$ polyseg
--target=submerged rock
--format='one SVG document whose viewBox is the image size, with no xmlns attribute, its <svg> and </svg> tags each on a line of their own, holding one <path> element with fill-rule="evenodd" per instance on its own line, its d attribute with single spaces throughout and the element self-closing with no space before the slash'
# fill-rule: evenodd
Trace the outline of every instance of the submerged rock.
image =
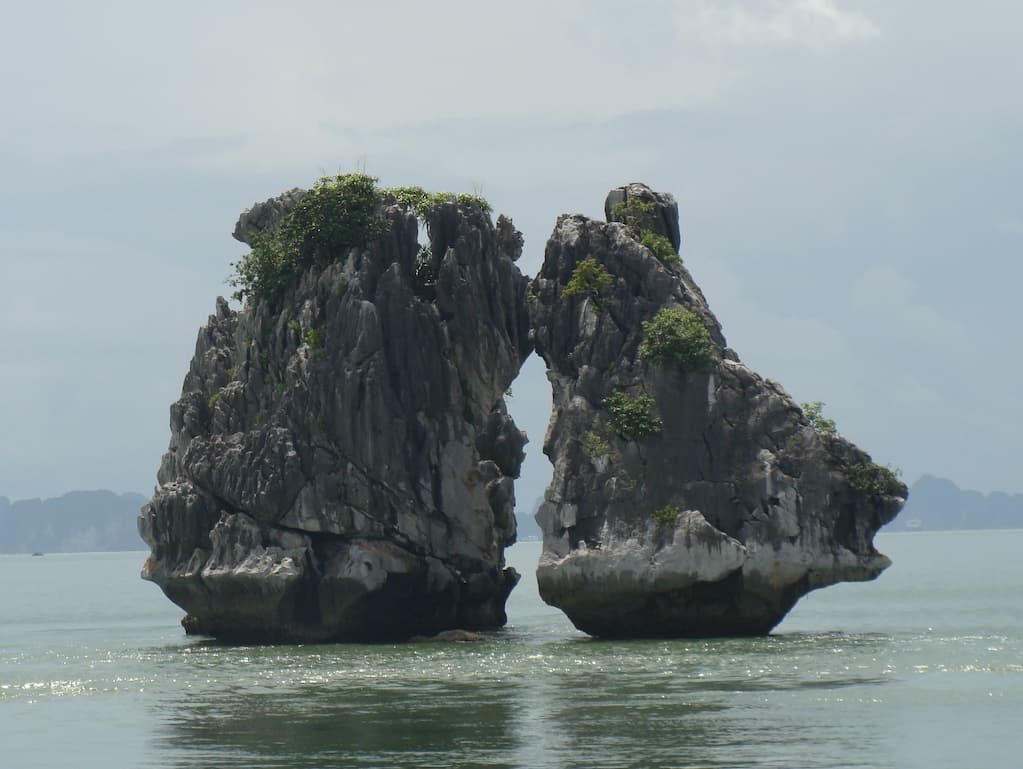
<svg viewBox="0 0 1023 769">
<path fill-rule="evenodd" d="M 412 643 L 464 643 L 468 642 L 472 643 L 483 642 L 487 640 L 486 636 L 480 633 L 457 629 L 453 629 L 440 632 L 432 636 L 415 636 L 408 640 Z"/>
<path fill-rule="evenodd" d="M 808 591 L 841 581 L 874 579 L 890 562 L 873 547 L 873 534 L 898 513 L 907 494 L 905 486 L 848 441 L 813 427 L 781 386 L 752 372 L 726 344 L 721 328 L 698 287 L 678 259 L 678 212 L 673 198 L 636 184 L 610 192 L 605 223 L 577 215 L 560 217 L 548 243 L 542 270 L 529 288 L 534 344 L 548 366 L 555 408 L 543 449 L 554 464 L 554 476 L 537 515 L 545 539 L 537 574 L 542 599 L 562 609 L 580 630 L 603 637 L 748 635 L 767 633 Z"/>
<path fill-rule="evenodd" d="M 378 227 L 362 247 L 328 243 L 281 294 L 252 299 L 240 313 L 222 299 L 200 334 L 180 398 L 171 408 L 171 442 L 158 474 L 159 487 L 139 518 L 140 533 L 152 550 L 142 573 L 187 612 L 185 630 L 226 639 L 288 641 L 403 639 L 458 628 L 478 631 L 505 624 L 504 602 L 519 576 L 504 564 L 504 548 L 515 541 L 513 478 L 519 474 L 525 438 L 506 413 L 503 397 L 529 350 L 524 278 L 513 262 L 521 251 L 521 236 L 503 216 L 494 226 L 485 207 L 471 200 L 434 200 L 420 210 L 430 235 L 429 248 L 420 248 L 417 214 L 387 193 L 374 211 Z M 254 246 L 277 229 L 305 195 L 293 190 L 242 215 L 235 236 Z"/>
</svg>

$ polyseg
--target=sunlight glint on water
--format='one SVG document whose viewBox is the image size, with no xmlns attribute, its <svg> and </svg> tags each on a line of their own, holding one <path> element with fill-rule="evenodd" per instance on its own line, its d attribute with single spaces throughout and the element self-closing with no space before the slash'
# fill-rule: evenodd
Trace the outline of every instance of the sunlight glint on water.
<svg viewBox="0 0 1023 769">
<path fill-rule="evenodd" d="M 1017 767 L 1023 696 L 1023 567 L 1018 560 L 1023 531 L 881 535 L 877 544 L 896 564 L 875 583 L 835 586 L 808 596 L 770 638 L 734 640 L 598 642 L 576 632 L 562 614 L 539 602 L 532 573 L 539 543 L 518 544 L 508 558 L 525 576 L 509 602 L 509 627 L 482 645 L 228 647 L 184 637 L 177 622 L 180 612 L 152 586 L 137 580 L 143 554 L 0 556 L 4 620 L 0 630 L 0 737 L 6 765 L 21 767 L 437 767 L 460 766 L 517 767 Z"/>
</svg>

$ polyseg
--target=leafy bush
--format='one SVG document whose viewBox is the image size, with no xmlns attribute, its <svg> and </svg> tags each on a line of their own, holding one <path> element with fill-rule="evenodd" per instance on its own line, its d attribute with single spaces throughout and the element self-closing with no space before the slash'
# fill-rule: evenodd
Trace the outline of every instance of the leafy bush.
<svg viewBox="0 0 1023 769">
<path fill-rule="evenodd" d="M 643 394 L 631 397 L 621 390 L 614 392 L 603 400 L 603 405 L 610 413 L 613 426 L 620 436 L 628 440 L 637 440 L 660 431 L 662 427 L 662 422 L 655 412 L 655 405 L 653 399 Z"/>
<path fill-rule="evenodd" d="M 835 421 L 822 415 L 822 411 L 825 403 L 821 401 L 813 401 L 815 402 L 802 403 L 801 407 L 806 418 L 810 425 L 820 432 L 828 434 L 837 434 L 837 427 Z"/>
<path fill-rule="evenodd" d="M 672 246 L 670 240 L 666 237 L 652 231 L 642 231 L 640 240 L 641 244 L 652 252 L 657 259 L 666 264 L 673 264 L 681 262 L 678 254 Z"/>
<path fill-rule="evenodd" d="M 890 494 L 895 494 L 901 491 L 898 471 L 872 462 L 870 463 L 860 463 L 847 465 L 843 468 L 850 485 L 855 489 L 873 496 L 882 496 Z"/>
<path fill-rule="evenodd" d="M 589 296 L 599 303 L 599 299 L 609 293 L 613 284 L 613 279 L 604 266 L 598 263 L 595 258 L 589 257 L 578 262 L 574 268 L 570 281 L 562 288 L 561 297 L 565 299 L 578 295 L 584 295 Z"/>
<path fill-rule="evenodd" d="M 591 430 L 586 433 L 584 440 L 584 447 L 588 456 L 593 459 L 610 454 L 610 444 L 603 436 L 596 432 Z"/>
<path fill-rule="evenodd" d="M 612 216 L 638 231 L 641 244 L 653 253 L 655 257 L 665 264 L 674 264 L 680 262 L 680 257 L 668 238 L 654 231 L 656 224 L 655 204 L 651 201 L 644 202 L 636 198 L 630 198 L 625 201 L 615 205 L 612 210 Z"/>
<path fill-rule="evenodd" d="M 401 187 L 391 188 L 386 191 L 394 195 L 398 202 L 408 208 L 420 218 L 425 218 L 425 215 L 429 208 L 431 195 L 420 186 L 409 186 L 407 187 Z"/>
<path fill-rule="evenodd" d="M 653 318 L 642 323 L 644 338 L 640 345 L 639 352 L 642 357 L 662 365 L 673 365 L 683 370 L 699 370 L 714 361 L 714 353 L 709 333 L 699 316 L 692 312 L 678 307 L 671 306 L 662 308 Z"/>
<path fill-rule="evenodd" d="M 238 300 L 276 300 L 311 264 L 333 258 L 340 250 L 355 246 L 363 246 L 383 233 L 387 224 L 379 214 L 380 193 L 375 178 L 364 174 L 349 174 L 321 178 L 274 230 L 256 235 L 252 238 L 252 251 L 233 265 L 237 274 L 228 282 L 237 289 L 233 296 Z"/>
<path fill-rule="evenodd" d="M 321 178 L 275 229 L 252 236 L 251 252 L 232 265 L 236 272 L 229 282 L 235 289 L 234 298 L 238 300 L 276 300 L 313 264 L 330 262 L 351 247 L 362 247 L 386 233 L 387 223 L 379 211 L 383 193 L 390 193 L 422 219 L 433 204 L 450 201 L 479 207 L 485 214 L 491 211 L 491 205 L 478 195 L 446 193 L 429 193 L 420 187 L 404 187 L 382 190 L 376 186 L 377 178 L 364 174 L 357 173 Z"/>
<path fill-rule="evenodd" d="M 323 178 L 308 192 L 282 224 L 278 231 L 288 247 L 295 249 L 308 261 L 322 254 L 331 256 L 334 249 L 361 246 L 383 234 L 386 229 L 386 223 L 379 214 L 380 192 L 376 186 L 377 178 L 364 174 L 349 174 Z"/>
<path fill-rule="evenodd" d="M 659 527 L 674 527 L 682 510 L 676 505 L 669 504 L 653 511 L 652 518 Z"/>
<path fill-rule="evenodd" d="M 304 333 L 303 340 L 312 350 L 318 350 L 324 348 L 326 337 L 326 331 L 322 328 L 311 328 Z"/>
<path fill-rule="evenodd" d="M 612 216 L 626 224 L 639 230 L 649 230 L 656 224 L 655 203 L 651 201 L 644 202 L 637 198 L 629 198 L 615 205 L 612 209 Z"/>
<path fill-rule="evenodd" d="M 394 195 L 398 202 L 406 206 L 419 218 L 425 220 L 431 207 L 451 202 L 468 207 L 477 207 L 485 214 L 491 213 L 492 205 L 483 197 L 476 194 L 443 192 L 431 193 L 418 186 L 386 188 L 382 192 Z"/>
</svg>

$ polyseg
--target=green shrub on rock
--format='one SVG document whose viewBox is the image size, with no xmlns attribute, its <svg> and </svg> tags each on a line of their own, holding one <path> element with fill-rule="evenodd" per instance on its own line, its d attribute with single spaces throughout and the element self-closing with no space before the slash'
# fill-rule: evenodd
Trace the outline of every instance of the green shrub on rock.
<svg viewBox="0 0 1023 769">
<path fill-rule="evenodd" d="M 653 399 L 643 393 L 632 398 L 620 389 L 603 399 L 603 405 L 610 413 L 613 426 L 619 435 L 627 440 L 637 440 L 660 431 L 662 427 L 662 423 L 655 411 L 655 405 Z"/>
<path fill-rule="evenodd" d="M 674 264 L 680 262 L 680 257 L 668 238 L 654 231 L 656 220 L 655 204 L 651 201 L 644 202 L 636 198 L 630 198 L 623 202 L 616 204 L 612 210 L 613 217 L 621 221 L 638 232 L 641 244 L 653 253 L 657 259 L 666 264 Z"/>
<path fill-rule="evenodd" d="M 309 328 L 303 336 L 303 340 L 312 350 L 318 350 L 324 347 L 326 340 L 326 330 L 323 328 Z"/>
<path fill-rule="evenodd" d="M 666 528 L 675 526 L 677 519 L 682 510 L 676 505 L 669 504 L 653 511 L 652 518 L 658 527 Z"/>
<path fill-rule="evenodd" d="M 341 257 L 350 247 L 362 247 L 386 233 L 388 225 L 380 211 L 384 193 L 391 194 L 420 218 L 425 218 L 431 206 L 446 202 L 478 207 L 485 215 L 491 211 L 490 203 L 478 195 L 448 193 L 429 193 L 420 187 L 378 188 L 376 178 L 361 172 L 322 178 L 306 193 L 275 229 L 250 236 L 251 252 L 232 265 L 236 273 L 228 281 L 235 289 L 235 300 L 276 301 L 311 265 L 327 263 Z"/>
<path fill-rule="evenodd" d="M 425 220 L 430 209 L 434 206 L 446 203 L 454 203 L 468 207 L 477 207 L 485 214 L 491 213 L 493 207 L 484 197 L 475 194 L 443 192 L 431 193 L 418 186 L 384 188 L 383 193 L 393 195 L 399 203 L 406 206 L 419 218 Z"/>
<path fill-rule="evenodd" d="M 901 486 L 898 471 L 871 462 L 846 465 L 843 469 L 850 485 L 855 489 L 873 496 L 882 496 L 901 493 Z"/>
<path fill-rule="evenodd" d="M 709 332 L 700 317 L 691 311 L 671 306 L 662 308 L 653 318 L 642 323 L 644 337 L 639 349 L 641 358 L 666 366 L 675 366 L 684 371 L 699 370 L 710 364 L 715 358 Z"/>
<path fill-rule="evenodd" d="M 651 230 L 655 223 L 655 204 L 651 201 L 644 202 L 638 198 L 632 197 L 615 205 L 612 210 L 613 217 L 620 220 L 628 226 L 641 230 Z"/>
<path fill-rule="evenodd" d="M 610 453 L 610 444 L 602 435 L 595 431 L 587 431 L 584 441 L 584 447 L 587 454 L 591 459 L 595 459 Z"/>
<path fill-rule="evenodd" d="M 823 416 L 822 411 L 825 404 L 821 401 L 815 401 L 801 404 L 804 415 L 811 426 L 820 432 L 828 434 L 837 434 L 837 427 L 834 420 Z"/>
<path fill-rule="evenodd" d="M 314 186 L 284 218 L 276 229 L 252 237 L 251 252 L 234 265 L 237 274 L 228 282 L 237 289 L 233 296 L 238 300 L 276 300 L 312 264 L 332 259 L 339 251 L 355 246 L 363 246 L 385 232 L 386 223 L 379 213 L 380 193 L 376 186 L 376 178 L 365 174 L 348 174 L 322 178 Z"/>
<path fill-rule="evenodd" d="M 591 257 L 577 263 L 569 281 L 562 289 L 560 298 L 565 299 L 578 295 L 589 296 L 597 302 L 609 293 L 613 284 L 613 279 L 604 266 Z"/>
<path fill-rule="evenodd" d="M 642 231 L 640 240 L 641 244 L 652 252 L 657 259 L 666 264 L 673 264 L 681 262 L 678 254 L 672 246 L 668 238 L 652 231 Z"/>
</svg>

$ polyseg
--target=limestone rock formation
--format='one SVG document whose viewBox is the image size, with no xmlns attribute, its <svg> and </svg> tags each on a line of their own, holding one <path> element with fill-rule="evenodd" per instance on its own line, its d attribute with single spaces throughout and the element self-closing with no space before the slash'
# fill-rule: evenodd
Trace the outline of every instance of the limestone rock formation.
<svg viewBox="0 0 1023 769">
<path fill-rule="evenodd" d="M 513 479 L 519 474 L 525 439 L 505 411 L 503 396 L 529 351 L 525 280 L 513 262 L 521 251 L 521 236 L 503 216 L 494 226 L 484 206 L 455 198 L 430 203 L 425 213 L 430 248 L 420 248 L 416 212 L 385 193 L 375 212 L 383 226 L 364 246 L 332 246 L 278 298 L 253 300 L 236 312 L 222 298 L 200 334 L 180 398 L 171 408 L 171 442 L 158 474 L 159 487 L 139 518 L 140 533 L 152 550 L 142 572 L 187 612 L 185 630 L 232 640 L 291 641 L 404 639 L 456 628 L 479 630 L 503 625 L 505 600 L 519 576 L 504 565 L 504 548 L 515 540 Z M 294 189 L 243 214 L 234 233 L 245 242 L 274 231 L 304 197 Z"/>
<path fill-rule="evenodd" d="M 554 475 L 537 516 L 545 539 L 537 574 L 542 598 L 563 610 L 580 630 L 603 637 L 749 635 L 769 632 L 805 592 L 837 582 L 875 578 L 890 562 L 873 547 L 874 532 L 897 514 L 907 493 L 904 485 L 847 440 L 814 428 L 781 386 L 752 372 L 729 347 L 696 282 L 678 260 L 678 213 L 674 198 L 635 184 L 610 192 L 605 223 L 577 215 L 560 217 L 548 243 L 543 268 L 529 288 L 534 345 L 547 364 L 555 407 L 543 450 L 554 464 Z"/>
</svg>

